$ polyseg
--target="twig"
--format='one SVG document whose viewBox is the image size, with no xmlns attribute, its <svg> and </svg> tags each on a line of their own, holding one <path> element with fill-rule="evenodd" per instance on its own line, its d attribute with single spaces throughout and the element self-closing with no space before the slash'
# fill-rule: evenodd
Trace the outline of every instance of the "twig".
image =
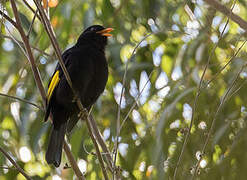
<svg viewBox="0 0 247 180">
<path fill-rule="evenodd" d="M 221 39 L 227 26 L 229 22 L 229 18 L 228 18 L 226 23 L 223 29 L 223 30 L 220 35 L 219 39 L 217 43 L 212 50 L 208 58 L 207 63 L 204 69 L 201 77 L 200 80 L 197 90 L 196 96 L 193 104 L 192 111 L 192 115 L 190 124 L 189 129 L 186 134 L 185 139 L 183 143 L 181 151 L 176 165 L 173 177 L 173 180 L 177 179 L 176 178 L 177 171 L 182 159 L 183 154 L 189 138 L 190 136 L 191 130 L 194 123 L 195 118 L 195 114 L 197 106 L 197 104 L 201 91 L 203 84 L 202 84 L 205 74 L 210 62 L 211 58 Z M 234 7 L 233 5 L 232 9 Z"/>
<path fill-rule="evenodd" d="M 96 151 L 97 156 L 99 161 L 101 165 L 101 167 L 105 180 L 108 180 L 109 179 L 104 165 L 103 159 L 101 155 L 100 151 L 95 138 L 94 138 L 91 126 L 92 126 L 90 121 L 88 116 L 86 121 L 89 133 L 90 136 L 92 141 L 93 141 Z"/>
<path fill-rule="evenodd" d="M 1 10 L 0 11 L 0 15 L 1 15 L 9 22 L 16 28 L 17 28 L 17 23 L 13 20 Z"/>
<path fill-rule="evenodd" d="M 218 107 L 215 114 L 212 122 L 208 133 L 207 132 L 207 137 L 201 152 L 201 154 L 200 158 L 197 163 L 196 166 L 195 170 L 192 177 L 192 180 L 195 178 L 198 172 L 200 163 L 202 161 L 203 157 L 204 153 L 205 155 L 205 150 L 207 145 L 209 142 L 209 140 L 213 130 L 215 122 L 216 122 L 216 118 L 218 114 L 225 102 L 231 90 L 234 86 L 240 74 L 243 70 L 246 65 L 247 64 L 243 65 L 232 82 L 230 86 L 222 98 Z"/>
<path fill-rule="evenodd" d="M 9 36 L 11 40 L 17 44 L 20 48 L 26 58 L 28 59 L 28 56 L 23 46 L 21 46 L 21 44 L 19 42 L 14 36 L 9 29 L 7 25 L 6 27 L 5 27 L 8 32 L 10 36 Z"/>
<path fill-rule="evenodd" d="M 202 152 L 200 158 L 197 163 L 196 166 L 195 170 L 192 176 L 192 180 L 193 180 L 195 176 L 196 177 L 197 174 L 199 169 L 199 166 L 205 152 L 206 147 L 209 141 L 210 137 L 211 134 L 216 120 L 216 115 L 217 117 L 219 110 L 220 112 L 221 107 L 224 103 L 226 98 L 227 98 L 227 96 L 231 89 L 234 85 L 239 75 L 242 71 L 244 67 L 243 65 L 241 69 L 232 83 L 230 87 L 227 91 L 225 95 L 223 97 L 217 110 L 216 111 L 215 115 L 213 120 L 209 131 L 207 135 L 206 141 L 203 147 L 203 150 L 200 152 Z M 232 16 L 232 11 L 236 3 L 236 0 L 235 0 L 233 4 L 229 14 L 230 14 L 230 17 L 228 17 L 227 22 L 225 25 L 220 37 L 220 39 L 221 39 L 225 30 L 227 25 L 228 25 L 229 21 L 229 20 Z M 218 44 L 220 40 L 219 40 L 217 44 L 215 45 L 219 45 Z M 215 50 L 214 48 L 213 52 Z M 216 49 L 216 46 L 215 47 Z"/>
<path fill-rule="evenodd" d="M 90 120 L 94 134 L 98 143 L 99 143 L 102 149 L 105 154 L 106 158 L 106 161 L 109 169 L 113 174 L 114 169 L 113 171 L 112 162 L 113 164 L 112 160 L 111 155 L 103 139 L 101 134 L 98 129 L 95 121 L 92 115 L 90 115 Z"/>
<path fill-rule="evenodd" d="M 34 15 L 36 12 L 28 3 L 26 0 L 22 0 L 27 7 L 28 8 L 33 12 Z M 37 17 L 41 22 L 41 19 L 39 15 L 37 13 Z"/>
<path fill-rule="evenodd" d="M 246 31 L 247 31 L 247 22 L 237 15 L 232 12 L 233 11 L 229 9 L 220 3 L 219 1 L 215 0 L 203 0 L 207 3 L 212 7 L 219 11 L 225 15 L 240 26 L 242 28 Z"/>
<path fill-rule="evenodd" d="M 233 55 L 227 63 L 211 78 L 213 79 L 211 79 L 207 82 L 206 87 L 213 81 L 214 81 L 221 72 L 231 63 L 238 54 L 243 47 L 247 41 L 246 39 L 241 45 L 236 52 L 236 53 L 233 54 Z"/>
<path fill-rule="evenodd" d="M 19 18 L 19 16 L 16 5 L 14 0 L 11 0 L 11 3 L 12 7 L 16 20 L 17 25 L 17 29 L 21 35 L 23 42 L 24 45 L 28 55 L 28 59 L 31 65 L 31 66 L 35 80 L 37 86 L 40 92 L 42 97 L 43 103 L 45 106 L 46 97 L 44 88 L 41 80 L 40 75 L 37 69 L 36 64 L 35 64 L 33 55 L 31 51 L 30 45 L 28 41 L 27 37 L 26 37 L 21 25 Z M 70 152 L 66 152 L 71 150 L 67 149 L 64 148 L 64 149 L 66 153 L 66 154 Z M 72 163 L 74 161 L 70 159 L 70 156 L 69 155 L 68 160 L 69 158 Z M 73 164 L 72 168 L 73 167 L 78 165 L 77 164 Z M 66 146 L 66 141 L 64 143 Z M 75 171 L 77 170 L 72 169 Z"/>
<path fill-rule="evenodd" d="M 10 155 L 1 147 L 0 146 L 0 150 L 4 155 L 13 165 L 18 171 L 19 172 L 27 179 L 30 180 L 32 180 L 32 178 L 26 174 L 26 172 L 16 163 L 14 159 L 12 159 Z"/>
<path fill-rule="evenodd" d="M 14 168 L 6 166 L 0 166 L 0 168 L 5 169 L 17 170 L 15 169 L 17 168 Z"/>
<path fill-rule="evenodd" d="M 13 96 L 6 94 L 0 93 L 0 96 L 2 96 L 17 100 L 31 105 L 34 106 L 39 109 L 43 111 L 44 109 L 40 106 L 36 104 L 31 102 L 24 99 L 18 98 L 20 97 Z"/>
<path fill-rule="evenodd" d="M 127 60 L 126 64 L 123 78 L 122 83 L 122 87 L 120 97 L 119 106 L 118 104 L 117 119 L 117 137 L 115 141 L 114 148 L 114 162 L 113 160 L 114 165 L 112 166 L 116 167 L 116 161 L 118 145 L 118 140 L 120 132 L 120 117 L 121 105 L 123 96 L 124 88 L 126 80 L 127 73 L 128 67 L 130 61 L 133 57 L 137 49 L 143 41 L 153 34 L 155 33 L 152 32 L 147 35 L 137 44 L 132 52 L 131 56 L 130 56 L 129 60 Z"/>
<path fill-rule="evenodd" d="M 145 88 L 148 83 L 149 81 L 150 83 L 150 78 L 154 71 L 154 69 L 150 74 L 148 80 L 146 82 L 138 95 L 135 100 L 127 114 L 123 120 L 120 127 L 120 132 L 125 122 L 129 116 L 130 114 L 133 110 L 137 104 L 138 101 L 141 95 Z"/>
<path fill-rule="evenodd" d="M 97 143 L 92 132 L 92 130 L 90 122 L 90 118 L 89 118 L 87 110 L 85 109 L 84 108 L 77 94 L 72 85 L 72 82 L 70 77 L 67 71 L 63 61 L 62 59 L 61 52 L 55 37 L 55 34 L 51 25 L 42 6 L 38 0 L 34 1 L 38 9 L 41 16 L 41 19 L 44 25 L 48 35 L 54 48 L 56 54 L 58 58 L 58 60 L 63 72 L 70 87 L 77 100 L 77 104 L 79 109 L 83 116 L 84 118 L 85 116 L 86 121 L 90 136 L 93 142 L 96 149 L 97 156 L 99 160 L 102 171 L 105 179 L 107 180 L 109 179 L 104 165 L 103 159 L 99 150 L 98 144 Z"/>
<path fill-rule="evenodd" d="M 239 91 L 246 83 L 246 79 L 244 79 L 241 85 L 227 98 L 229 99 Z"/>
<path fill-rule="evenodd" d="M 66 153 L 66 157 L 67 156 L 70 163 L 72 167 L 72 168 L 74 171 L 78 179 L 83 180 L 85 180 L 85 177 L 84 176 L 77 165 L 77 164 L 74 158 L 72 153 L 71 152 L 69 147 L 67 143 L 64 143 L 64 149 Z"/>
<path fill-rule="evenodd" d="M 46 97 L 45 90 L 44 90 L 42 82 L 40 78 L 38 69 L 37 69 L 33 55 L 31 49 L 27 36 L 26 36 L 21 24 L 20 17 L 19 19 L 19 14 L 14 0 L 10 0 L 12 8 L 16 21 L 17 26 L 17 30 L 18 30 L 20 34 L 22 39 L 25 46 L 26 52 L 28 56 L 28 59 L 31 65 L 35 81 L 41 94 L 43 101 L 44 107 L 45 105 Z"/>
<path fill-rule="evenodd" d="M 16 39 L 13 39 L 12 37 L 2 34 L 0 34 L 0 36 L 2 36 L 4 38 L 10 39 L 14 41 L 18 46 L 23 45 L 20 47 L 24 46 L 23 42 L 20 41 Z M 55 58 L 53 56 L 36 47 L 35 47 L 32 45 L 30 45 L 32 49 L 37 51 L 42 54 L 50 58 Z"/>
<path fill-rule="evenodd" d="M 38 10 L 36 10 L 33 18 L 28 31 L 27 35 L 28 39 L 31 32 L 34 22 L 38 12 Z"/>
</svg>

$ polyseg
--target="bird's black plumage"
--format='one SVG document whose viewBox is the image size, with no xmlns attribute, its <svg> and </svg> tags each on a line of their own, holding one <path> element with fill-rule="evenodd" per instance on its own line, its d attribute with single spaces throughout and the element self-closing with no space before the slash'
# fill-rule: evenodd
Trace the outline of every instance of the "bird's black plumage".
<svg viewBox="0 0 247 180">
<path fill-rule="evenodd" d="M 83 105 L 88 111 L 104 90 L 108 77 L 108 67 L 104 51 L 107 44 L 107 36 L 110 36 L 109 32 L 113 29 L 109 28 L 105 28 L 99 25 L 93 25 L 86 29 L 80 36 L 74 46 L 65 51 L 62 55 L 63 60 L 72 82 L 74 88 L 78 94 Z M 78 119 L 77 116 L 79 110 L 74 100 L 74 95 L 59 64 L 58 64 L 48 86 L 47 107 L 45 117 L 45 121 L 47 120 L 49 115 L 51 114 L 53 125 L 50 140 L 46 154 L 46 160 L 48 164 L 53 164 L 57 167 L 60 165 L 64 138 L 66 131 L 70 131 L 76 123 Z"/>
</svg>

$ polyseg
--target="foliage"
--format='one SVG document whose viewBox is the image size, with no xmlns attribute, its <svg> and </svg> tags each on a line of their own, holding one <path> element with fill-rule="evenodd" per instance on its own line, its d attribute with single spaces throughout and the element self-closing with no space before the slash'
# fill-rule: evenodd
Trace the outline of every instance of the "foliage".
<svg viewBox="0 0 247 180">
<path fill-rule="evenodd" d="M 176 179 L 190 179 L 201 156 L 197 178 L 202 179 L 246 179 L 246 150 L 247 144 L 246 135 L 247 98 L 245 89 L 247 73 L 244 65 L 247 59 L 244 45 L 236 55 L 236 53 L 244 41 L 243 30 L 235 23 L 231 21 L 227 22 L 227 17 L 208 6 L 201 0 L 184 3 L 184 1 L 156 0 L 135 1 L 131 0 L 94 0 L 78 1 L 60 0 L 56 6 L 49 9 L 50 20 L 55 31 L 60 48 L 64 50 L 73 45 L 83 29 L 92 24 L 102 24 L 106 27 L 114 27 L 113 37 L 108 42 L 107 55 L 110 74 L 105 92 L 95 105 L 92 113 L 109 148 L 112 152 L 117 133 L 117 111 L 123 83 L 124 70 L 128 61 L 128 69 L 124 86 L 124 94 L 121 106 L 120 120 L 122 122 L 136 100 L 137 104 L 124 123 L 120 132 L 119 149 L 117 164 L 121 169 L 122 179 L 172 179 L 192 117 L 192 110 L 194 109 L 191 133 L 178 168 Z M 57 169 L 48 166 L 44 159 L 45 152 L 49 135 L 50 123 L 43 123 L 44 111 L 26 103 L 2 96 L 0 96 L 0 146 L 5 148 L 33 179 L 50 179 L 59 176 L 65 179 L 72 179 L 74 174 L 71 168 L 63 168 L 67 162 L 65 154 L 61 168 Z M 42 106 L 42 99 L 36 86 L 28 60 L 16 42 L 8 37 L 14 37 L 20 41 L 20 37 L 15 29 L 9 22 L 1 17 L 0 62 L 0 87 L 1 93 L 18 97 Z M 86 167 L 86 179 L 102 179 L 102 173 L 97 158 L 93 155 L 94 147 L 88 133 L 85 123 L 79 122 L 78 125 L 68 137 L 73 153 L 81 167 Z M 29 38 L 30 44 L 39 50 L 33 49 L 36 61 L 45 88 L 57 62 L 55 54 L 49 39 L 40 21 L 36 17 Z M 0 157 L 0 179 L 24 179 L 15 169 L 6 169 L 2 167 L 13 167 L 2 154 Z M 21 0 L 17 3 L 23 27 L 27 33 L 34 15 Z M 232 11 L 242 17 L 246 17 L 245 1 L 238 1 Z M 4 2 L 2 7 L 9 16 L 14 19 L 12 10 L 9 2 Z M 203 72 L 209 59 L 209 63 L 205 73 L 199 95 L 198 90 Z M 205 154 L 200 154 L 209 134 L 209 141 L 206 145 Z M 230 8 L 233 2 L 229 1 L 223 5 Z M 137 47 L 135 55 L 131 56 L 133 49 Z M 28 1 L 35 10 L 35 5 Z M 194 101 L 198 98 L 195 107 Z M 232 61 L 224 67 L 229 60 Z M 142 90 L 140 98 L 137 97 Z M 213 121 L 215 122 L 210 132 Z"/>
</svg>

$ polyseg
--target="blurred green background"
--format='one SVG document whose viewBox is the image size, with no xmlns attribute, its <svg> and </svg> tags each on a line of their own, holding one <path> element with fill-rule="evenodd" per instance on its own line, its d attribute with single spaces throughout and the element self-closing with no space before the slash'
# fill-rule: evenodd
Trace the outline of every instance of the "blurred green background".
<svg viewBox="0 0 247 180">
<path fill-rule="evenodd" d="M 173 175 L 192 116 L 192 110 L 201 76 L 208 60 L 210 61 L 203 80 L 200 95 L 197 101 L 191 133 L 178 170 L 176 179 L 191 179 L 214 118 L 215 122 L 205 153 L 199 167 L 198 179 L 246 179 L 247 155 L 247 132 L 246 127 L 247 107 L 246 84 L 247 72 L 245 68 L 238 74 L 240 70 L 247 61 L 246 46 L 243 46 L 238 54 L 234 55 L 245 40 L 244 31 L 235 23 L 231 21 L 227 22 L 227 18 L 201 0 L 188 1 L 176 0 L 88 0 L 82 1 L 52 0 L 54 7 L 49 8 L 49 16 L 61 49 L 65 50 L 73 45 L 82 31 L 87 27 L 93 24 L 99 24 L 114 28 L 113 37 L 109 39 L 106 52 L 110 73 L 106 89 L 95 105 L 92 113 L 94 117 L 110 151 L 113 151 L 116 134 L 117 110 L 120 97 L 125 66 L 129 62 L 120 118 L 122 122 L 141 91 L 141 96 L 137 101 L 137 105 L 130 114 L 120 131 L 119 152 L 117 159 L 117 164 L 121 169 L 122 179 L 171 179 Z M 56 169 L 47 165 L 44 158 L 51 123 L 43 123 L 44 111 L 26 103 L 0 96 L 0 146 L 8 152 L 33 179 L 51 179 L 55 180 L 75 178 L 72 169 L 62 169 L 68 161 L 64 155 L 61 167 Z M 19 34 L 11 24 L 1 16 L 0 56 L 0 92 L 21 98 L 42 106 L 42 100 L 35 83 L 29 63 L 19 46 L 10 37 L 21 40 Z M 90 153 L 95 151 L 85 123 L 80 122 L 68 138 L 73 153 L 87 179 L 103 179 L 102 173 L 97 158 Z M 29 39 L 31 45 L 39 50 L 32 49 L 44 86 L 46 87 L 57 62 L 53 48 L 43 26 L 36 17 Z M 4 156 L 0 153 L 0 179 L 24 179 Z M 21 0 L 17 0 L 17 4 L 24 30 L 28 31 L 34 15 Z M 236 2 L 233 12 L 247 20 L 246 1 L 241 0 Z M 13 19 L 13 13 L 9 2 L 1 2 L 1 9 Z M 224 103 L 216 115 L 220 103 L 229 88 L 231 88 Z M 221 2 L 228 8 L 232 7 L 233 1 L 225 0 Z M 134 56 L 130 57 L 136 45 L 141 42 Z M 233 56 L 232 60 L 222 72 L 221 69 Z M 33 9 L 37 9 L 32 1 L 27 1 Z M 143 41 L 142 40 L 148 33 L 153 33 Z M 212 79 L 211 83 L 207 84 Z"/>
</svg>

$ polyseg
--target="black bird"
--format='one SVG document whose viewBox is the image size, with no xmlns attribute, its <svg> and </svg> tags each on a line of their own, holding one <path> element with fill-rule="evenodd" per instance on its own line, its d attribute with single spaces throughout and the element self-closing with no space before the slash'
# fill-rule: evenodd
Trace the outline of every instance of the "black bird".
<svg viewBox="0 0 247 180">
<path fill-rule="evenodd" d="M 94 25 L 87 28 L 80 36 L 74 46 L 65 51 L 62 55 L 63 61 L 70 76 L 73 87 L 78 95 L 84 107 L 89 110 L 104 90 L 108 77 L 108 65 L 105 56 L 105 47 L 107 44 L 107 37 L 112 35 L 108 33 L 114 29 L 110 28 L 105 28 L 99 25 Z M 75 96 L 72 91 L 59 64 L 58 63 L 48 86 L 47 101 L 45 120 L 46 122 L 50 114 L 51 114 L 53 124 L 48 147 L 46 154 L 46 160 L 48 164 L 54 164 L 55 168 L 59 166 L 61 162 L 62 149 L 64 140 L 65 133 L 70 131 L 77 122 L 79 110 L 75 101 Z"/>
</svg>

